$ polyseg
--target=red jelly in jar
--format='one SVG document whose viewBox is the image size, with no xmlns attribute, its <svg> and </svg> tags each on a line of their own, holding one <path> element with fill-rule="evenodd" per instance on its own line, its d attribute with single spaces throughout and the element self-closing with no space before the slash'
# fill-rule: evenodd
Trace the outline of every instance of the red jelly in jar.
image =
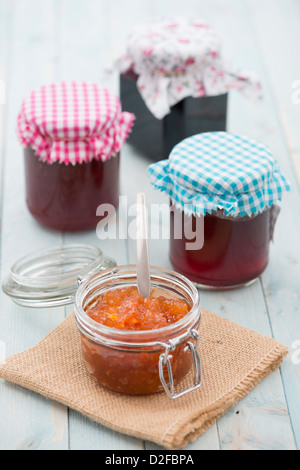
<svg viewBox="0 0 300 470">
<path fill-rule="evenodd" d="M 110 204 L 117 208 L 119 203 L 119 177 L 120 155 L 115 156 L 104 162 L 100 160 L 93 160 L 87 163 L 72 165 L 67 165 L 56 162 L 50 165 L 40 160 L 32 148 L 28 147 L 24 151 L 26 194 L 26 203 L 31 214 L 39 223 L 52 229 L 66 231 L 81 231 L 95 228 L 100 219 L 96 214 L 97 207 L 101 204 Z"/>
<path fill-rule="evenodd" d="M 175 270 L 187 276 L 198 285 L 219 288 L 246 285 L 259 277 L 264 271 L 267 266 L 269 258 L 270 226 L 271 213 L 268 209 L 255 217 L 246 216 L 242 218 L 236 218 L 223 216 L 217 213 L 206 215 L 204 221 L 204 244 L 202 250 L 186 250 L 186 244 L 191 242 L 182 232 L 182 239 L 174 239 L 174 213 L 171 212 L 170 260 Z M 183 225 L 188 216 L 180 212 Z"/>
<path fill-rule="evenodd" d="M 29 211 L 38 222 L 51 229 L 71 232 L 94 229 L 100 220 L 96 213 L 98 206 L 102 204 L 110 204 L 117 209 L 119 200 L 119 178 L 120 152 L 131 128 L 134 117 L 131 113 L 122 112 L 119 99 L 104 88 L 100 88 L 96 85 L 78 82 L 63 82 L 53 85 L 45 86 L 33 92 L 23 102 L 18 119 L 18 137 L 24 149 L 26 200 Z"/>
<path fill-rule="evenodd" d="M 193 136 L 183 141 L 174 148 L 168 160 L 151 165 L 149 169 L 154 187 L 166 192 L 171 197 L 170 224 L 170 261 L 175 269 L 201 287 L 222 289 L 248 285 L 258 278 L 267 267 L 269 258 L 269 247 L 278 213 L 277 202 L 281 200 L 283 191 L 289 191 L 289 184 L 282 174 L 270 151 L 266 146 L 247 137 L 235 135 L 224 132 L 217 132 Z"/>
</svg>

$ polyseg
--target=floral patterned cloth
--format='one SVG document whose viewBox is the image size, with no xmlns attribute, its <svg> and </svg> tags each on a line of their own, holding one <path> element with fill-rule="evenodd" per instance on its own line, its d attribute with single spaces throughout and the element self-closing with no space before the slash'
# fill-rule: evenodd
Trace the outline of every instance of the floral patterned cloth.
<svg viewBox="0 0 300 470">
<path fill-rule="evenodd" d="M 133 71 L 138 75 L 137 86 L 147 106 L 154 116 L 161 119 L 170 112 L 170 108 L 183 99 L 190 96 L 194 97 L 213 96 L 223 94 L 232 89 L 239 90 L 248 97 L 257 100 L 262 98 L 262 88 L 258 78 L 254 73 L 233 68 L 224 61 L 221 54 L 221 42 L 215 30 L 204 22 L 185 18 L 179 18 L 173 21 L 160 19 L 136 26 L 130 34 L 127 45 L 127 53 L 116 62 L 116 67 L 123 73 Z"/>
</svg>

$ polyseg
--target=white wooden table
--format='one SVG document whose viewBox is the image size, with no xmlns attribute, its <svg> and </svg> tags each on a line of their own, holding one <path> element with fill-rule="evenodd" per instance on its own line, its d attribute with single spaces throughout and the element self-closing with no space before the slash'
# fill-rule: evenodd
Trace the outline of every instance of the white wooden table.
<svg viewBox="0 0 300 470">
<path fill-rule="evenodd" d="M 15 135 L 16 119 L 22 99 L 36 86 L 62 79 L 79 79 L 100 82 L 104 65 L 120 53 L 128 32 L 136 22 L 157 15 L 183 14 L 202 18 L 216 26 L 224 40 L 224 51 L 236 65 L 257 71 L 262 79 L 266 98 L 261 105 L 255 105 L 234 92 L 230 95 L 229 130 L 249 135 L 268 144 L 293 185 L 293 192 L 285 198 L 276 230 L 275 243 L 272 247 L 270 264 L 262 279 L 250 288 L 224 293 L 202 292 L 202 305 L 220 315 L 252 329 L 275 338 L 289 347 L 291 352 L 280 369 L 268 378 L 187 449 L 300 449 L 300 369 L 299 356 L 293 348 L 300 339 L 300 189 L 300 104 L 292 103 L 293 83 L 300 79 L 300 0 L 127 0 L 0 0 L 0 84 L 6 83 L 6 104 L 0 104 L 1 199 L 1 280 L 8 273 L 13 262 L 33 250 L 74 242 L 99 244 L 95 233 L 72 235 L 51 232 L 40 228 L 30 216 L 25 206 L 22 152 Z M 94 423 L 73 411 L 19 387 L 0 381 L 0 449 L 159 449 L 152 444 L 119 434 Z M 2 358 L 33 346 L 62 321 L 72 309 L 68 308 L 33 310 L 19 307 L 1 293 L 0 320 L 0 353 Z M 126 145 L 122 155 L 122 191 L 133 203 L 137 192 L 143 190 L 150 202 L 165 202 L 165 197 L 151 188 L 146 171 L 149 162 Z M 106 254 L 115 258 L 119 264 L 135 263 L 134 246 L 126 241 L 105 241 L 100 245 Z M 169 268 L 167 241 L 151 242 L 151 262 Z M 117 92 L 117 80 L 113 79 L 109 86 Z"/>
</svg>

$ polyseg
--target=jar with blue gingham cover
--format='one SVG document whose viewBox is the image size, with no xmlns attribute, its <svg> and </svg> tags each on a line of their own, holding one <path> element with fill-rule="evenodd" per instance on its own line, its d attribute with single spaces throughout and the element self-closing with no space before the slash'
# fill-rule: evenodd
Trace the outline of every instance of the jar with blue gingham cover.
<svg viewBox="0 0 300 470">
<path fill-rule="evenodd" d="M 172 151 L 168 159 L 149 166 L 151 181 L 155 188 L 169 195 L 171 202 L 171 227 L 170 258 L 174 268 L 201 286 L 215 288 L 228 288 L 247 285 L 257 279 L 266 268 L 269 258 L 269 243 L 273 236 L 274 224 L 278 215 L 278 203 L 282 198 L 283 193 L 290 190 L 290 184 L 282 173 L 270 150 L 267 146 L 248 137 L 224 132 L 215 132 L 195 135 L 180 142 Z M 203 246 L 196 242 L 202 232 Z M 188 224 L 191 228 L 187 237 L 185 228 Z M 195 239 L 195 243 L 187 243 L 192 237 Z M 180 222 L 182 230 L 177 227 Z"/>
</svg>

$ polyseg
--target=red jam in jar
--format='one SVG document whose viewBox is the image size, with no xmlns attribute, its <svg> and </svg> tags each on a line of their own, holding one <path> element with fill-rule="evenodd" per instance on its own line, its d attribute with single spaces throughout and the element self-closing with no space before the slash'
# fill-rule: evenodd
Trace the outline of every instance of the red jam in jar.
<svg viewBox="0 0 300 470">
<path fill-rule="evenodd" d="M 246 286 L 258 278 L 267 267 L 269 258 L 269 247 L 278 213 L 278 202 L 282 200 L 283 191 L 289 191 L 290 187 L 268 147 L 248 137 L 222 132 L 198 134 L 184 140 L 174 147 L 168 159 L 149 166 L 149 171 L 154 187 L 166 193 L 171 198 L 170 213 L 170 261 L 175 269 L 201 287 L 222 289 Z"/>
<path fill-rule="evenodd" d="M 183 231 L 181 239 L 174 239 L 174 212 L 171 210 L 171 225 L 170 260 L 175 270 L 187 277 L 197 284 L 208 287 L 222 288 L 246 285 L 258 278 L 264 271 L 267 266 L 269 258 L 270 232 L 270 210 L 266 210 L 257 216 L 250 217 L 246 216 L 242 218 L 227 217 L 220 214 L 207 214 L 204 218 L 204 246 L 199 250 L 186 250 L 186 244 L 193 241 L 186 238 Z M 183 227 L 186 216 L 182 212 Z"/>
<path fill-rule="evenodd" d="M 94 159 L 87 163 L 72 165 L 67 165 L 56 162 L 49 164 L 40 160 L 32 148 L 28 147 L 24 151 L 26 194 L 26 202 L 31 215 L 42 225 L 55 230 L 70 232 L 89 230 L 93 230 L 101 219 L 96 214 L 97 207 L 101 204 L 111 204 L 117 209 L 119 202 L 119 177 L 120 155 L 115 156 L 104 162 Z"/>
<path fill-rule="evenodd" d="M 139 294 L 136 285 L 136 273 L 129 267 L 120 267 L 99 274 L 84 282 L 78 289 L 75 302 L 76 323 L 81 334 L 82 355 L 87 371 L 100 385 L 109 390 L 128 395 L 147 395 L 166 390 L 173 399 L 180 387 L 186 387 L 185 394 L 190 390 L 182 381 L 195 366 L 195 388 L 201 386 L 201 365 L 197 346 L 199 338 L 197 331 L 200 323 L 200 312 L 199 295 L 197 290 L 189 280 L 170 271 L 153 268 L 151 278 L 155 286 L 151 290 L 151 296 L 145 299 Z"/>
<path fill-rule="evenodd" d="M 134 117 L 131 113 L 122 112 L 120 100 L 105 88 L 100 88 L 95 84 L 80 82 L 63 82 L 44 86 L 32 92 L 23 102 L 18 118 L 17 128 L 19 141 L 24 148 L 26 188 L 26 200 L 29 211 L 38 222 L 51 229 L 70 232 L 95 229 L 100 219 L 96 214 L 97 208 L 102 204 L 110 204 L 117 210 L 119 197 L 119 171 L 120 153 L 133 124 Z"/>
</svg>

